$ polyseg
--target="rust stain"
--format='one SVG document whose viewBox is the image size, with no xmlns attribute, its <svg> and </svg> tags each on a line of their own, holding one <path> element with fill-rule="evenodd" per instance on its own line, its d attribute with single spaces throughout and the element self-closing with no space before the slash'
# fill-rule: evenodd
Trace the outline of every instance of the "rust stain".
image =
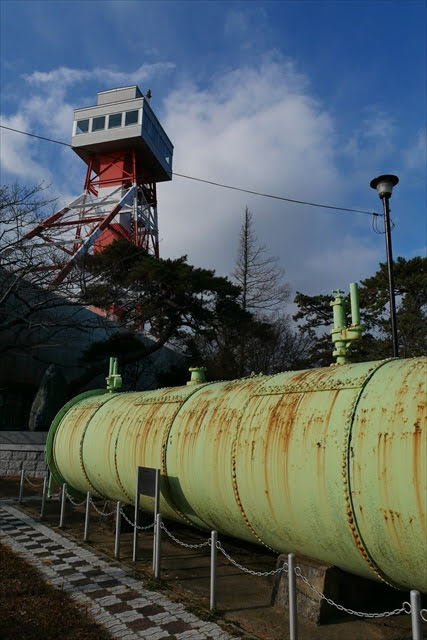
<svg viewBox="0 0 427 640">
<path fill-rule="evenodd" d="M 406 557 L 406 539 L 404 527 L 401 521 L 401 514 L 398 512 L 391 509 L 383 509 L 384 520 L 391 544 L 392 548 L 399 550 L 399 555 Z"/>
<path fill-rule="evenodd" d="M 277 401 L 277 396 L 269 396 L 267 401 L 275 403 L 268 409 L 268 424 L 266 441 L 263 454 L 264 483 L 267 488 L 266 496 L 269 510 L 273 521 L 280 526 L 280 524 L 277 520 L 269 489 L 269 483 L 270 467 L 279 470 L 284 456 L 286 462 L 288 457 L 288 449 L 285 450 L 281 445 L 281 419 L 283 412 L 283 407 L 286 403 L 288 397 L 285 393 Z M 288 495 L 287 505 L 291 508 Z"/>
<path fill-rule="evenodd" d="M 234 496 L 243 521 L 249 530 L 261 543 L 269 548 L 256 531 L 249 519 L 244 509 L 240 494 L 237 477 L 237 448 L 241 438 L 242 422 L 245 418 L 246 411 L 253 402 L 255 405 L 251 413 L 250 411 L 248 416 L 253 416 L 262 402 L 262 398 L 256 396 L 257 389 L 263 381 L 258 380 L 254 380 L 249 386 L 248 392 L 246 394 L 246 399 L 239 413 L 239 417 L 236 425 L 235 432 L 232 444 L 232 463 L 231 467 L 232 475 L 232 484 Z M 268 492 L 268 486 L 266 488 Z M 268 494 L 268 500 L 270 499 Z"/>
<path fill-rule="evenodd" d="M 421 429 L 417 423 L 413 433 L 413 465 L 414 485 L 419 518 L 423 531 L 425 537 L 426 535 L 426 520 L 424 510 L 422 491 L 422 485 L 424 480 L 421 476 L 421 449 L 422 445 L 421 436 Z"/>
<path fill-rule="evenodd" d="M 282 418 L 279 437 L 281 449 L 285 453 L 284 458 L 283 476 L 284 480 L 284 494 L 291 509 L 292 478 L 289 477 L 289 466 L 290 460 L 289 453 L 290 443 L 294 427 L 297 421 L 298 409 L 306 394 L 287 394 L 283 396 L 280 402 L 276 407 L 269 421 L 267 429 L 267 438 L 269 438 L 272 431 L 276 426 L 281 416 Z M 278 416 L 277 413 L 283 403 L 283 411 Z"/>
</svg>

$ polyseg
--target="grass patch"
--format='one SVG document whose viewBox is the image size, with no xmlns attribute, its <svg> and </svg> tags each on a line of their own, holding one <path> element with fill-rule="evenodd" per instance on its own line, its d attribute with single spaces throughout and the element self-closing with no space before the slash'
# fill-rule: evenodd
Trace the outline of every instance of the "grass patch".
<svg viewBox="0 0 427 640">
<path fill-rule="evenodd" d="M 139 579 L 143 582 L 143 587 L 149 591 L 163 591 L 167 589 L 167 587 L 164 581 L 160 579 L 157 579 L 153 577 L 148 577 L 142 574 L 142 578 L 140 574 Z"/>
<path fill-rule="evenodd" d="M 111 636 L 105 629 L 93 621 L 89 616 L 85 606 L 73 602 L 69 596 L 60 590 L 46 583 L 41 573 L 4 545 L 0 544 L 0 639 L 8 640 L 109 640 Z"/>
</svg>

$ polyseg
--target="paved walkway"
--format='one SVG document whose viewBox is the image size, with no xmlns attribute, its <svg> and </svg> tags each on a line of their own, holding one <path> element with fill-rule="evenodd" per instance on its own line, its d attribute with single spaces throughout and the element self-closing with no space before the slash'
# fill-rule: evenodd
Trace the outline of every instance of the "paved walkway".
<svg viewBox="0 0 427 640">
<path fill-rule="evenodd" d="M 60 587 L 75 600 L 90 607 L 93 618 L 107 629 L 113 637 L 123 640 L 136 640 L 142 638 L 157 640 L 164 638 L 171 640 L 233 640 L 231 636 L 214 623 L 201 620 L 186 611 L 180 603 L 172 602 L 165 595 L 144 589 L 143 582 L 129 576 L 125 570 L 101 559 L 91 552 L 55 532 L 9 504 L 0 502 L 0 540 L 38 569 L 50 584 Z"/>
</svg>

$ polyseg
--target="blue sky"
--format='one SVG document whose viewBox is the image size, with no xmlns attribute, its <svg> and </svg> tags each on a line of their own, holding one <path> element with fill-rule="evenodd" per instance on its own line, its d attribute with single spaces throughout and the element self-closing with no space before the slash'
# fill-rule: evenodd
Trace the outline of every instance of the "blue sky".
<svg viewBox="0 0 427 640">
<path fill-rule="evenodd" d="M 415 1 L 327 0 L 288 2 L 187 2 L 65 1 L 33 2 L 4 0 L 0 3 L 2 15 L 2 124 L 70 142 L 73 108 L 95 104 L 97 91 L 128 84 L 138 84 L 142 91 L 153 90 L 152 106 L 175 146 L 174 171 L 278 195 L 381 212 L 381 202 L 369 186 L 370 179 L 382 173 L 396 173 L 401 179 L 391 199 L 394 254 L 409 257 L 425 253 L 426 220 L 425 153 L 426 125 L 426 70 L 425 3 Z M 177 177 L 158 188 L 161 256 L 188 255 L 191 262 L 227 274 L 232 270 L 239 228 L 245 205 L 253 211 L 257 235 L 273 255 L 279 256 L 292 288 L 309 293 L 326 292 L 372 274 L 384 256 L 384 236 L 373 233 L 369 216 L 331 212 L 274 201 L 203 185 Z M 64 201 L 81 193 L 86 166 L 71 150 L 1 130 L 2 182 L 46 180 Z"/>
</svg>

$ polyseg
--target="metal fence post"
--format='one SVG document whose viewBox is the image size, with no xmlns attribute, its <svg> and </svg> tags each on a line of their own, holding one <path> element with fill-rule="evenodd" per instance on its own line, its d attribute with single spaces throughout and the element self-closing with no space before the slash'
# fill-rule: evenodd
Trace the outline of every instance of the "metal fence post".
<svg viewBox="0 0 427 640">
<path fill-rule="evenodd" d="M 52 497 L 52 491 L 53 477 L 49 469 L 48 474 L 48 488 L 47 495 L 48 499 L 51 499 Z"/>
<path fill-rule="evenodd" d="M 157 542 L 156 533 L 156 522 L 157 516 L 159 512 L 160 496 L 160 470 L 156 468 L 155 473 L 156 473 L 155 478 L 155 485 L 154 508 L 154 520 L 153 543 L 153 572 L 155 568 L 156 556 L 156 546 Z"/>
<path fill-rule="evenodd" d="M 61 502 L 60 517 L 59 528 L 63 528 L 64 524 L 65 514 L 65 507 L 67 490 L 67 486 L 65 483 L 62 485 L 61 492 Z"/>
<path fill-rule="evenodd" d="M 90 492 L 88 491 L 86 495 L 85 519 L 84 530 L 84 535 L 83 540 L 86 541 L 88 540 L 89 528 L 89 519 L 90 499 Z"/>
<path fill-rule="evenodd" d="M 136 496 L 135 500 L 134 521 L 133 544 L 133 562 L 137 562 L 138 544 L 138 535 L 139 513 L 139 489 L 138 478 L 137 476 Z"/>
<path fill-rule="evenodd" d="M 295 555 L 291 552 L 288 556 L 288 588 L 289 610 L 289 624 L 290 640 L 297 640 L 298 636 L 297 625 L 297 609 L 296 586 L 295 563 Z"/>
<path fill-rule="evenodd" d="M 41 505 L 40 516 L 41 520 L 44 517 L 45 505 L 47 489 L 48 481 L 47 477 L 44 477 L 43 484 L 43 488 Z"/>
<path fill-rule="evenodd" d="M 24 484 L 24 466 L 22 466 L 21 472 L 20 483 L 19 492 L 18 503 L 20 504 L 22 503 Z"/>
<path fill-rule="evenodd" d="M 115 547 L 114 554 L 116 559 L 120 559 L 120 547 L 121 525 L 121 502 L 117 500 L 116 511 L 116 517 L 115 540 Z"/>
<path fill-rule="evenodd" d="M 211 533 L 211 546 L 210 569 L 210 610 L 216 610 L 216 586 L 217 564 L 217 547 L 218 533 L 214 529 Z"/>
<path fill-rule="evenodd" d="M 160 578 L 160 570 L 161 548 L 161 529 L 162 519 L 161 514 L 157 514 L 156 520 L 155 535 L 156 539 L 155 550 L 156 551 L 155 558 L 155 568 L 154 570 L 155 578 Z"/>
<path fill-rule="evenodd" d="M 153 551 L 152 566 L 154 572 L 155 570 L 156 565 L 157 549 L 157 528 L 156 523 L 157 519 L 157 515 L 156 513 L 154 521 L 153 536 Z"/>
<path fill-rule="evenodd" d="M 412 633 L 412 640 L 423 640 L 423 637 L 421 627 L 421 617 L 420 613 L 421 607 L 421 599 L 420 592 L 416 590 L 411 590 L 410 593 L 411 615 Z"/>
</svg>

